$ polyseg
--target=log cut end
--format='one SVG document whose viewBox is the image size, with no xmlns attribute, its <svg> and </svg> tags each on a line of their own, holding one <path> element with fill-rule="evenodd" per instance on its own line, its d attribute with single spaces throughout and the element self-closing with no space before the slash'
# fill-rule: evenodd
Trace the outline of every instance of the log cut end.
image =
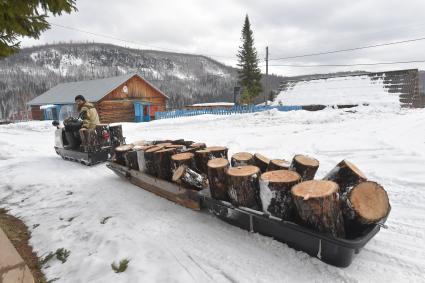
<svg viewBox="0 0 425 283">
<path fill-rule="evenodd" d="M 347 160 L 344 160 L 340 162 L 340 164 L 344 163 L 346 166 L 360 178 L 364 180 L 368 179 L 367 178 L 363 172 L 356 166 L 352 163 Z"/>
<path fill-rule="evenodd" d="M 173 144 L 170 142 L 165 142 L 156 144 L 154 145 L 164 147 L 169 146 Z"/>
<path fill-rule="evenodd" d="M 261 176 L 261 180 L 266 182 L 273 183 L 282 183 L 280 184 L 297 183 L 300 179 L 300 175 L 297 173 L 293 171 L 285 170 L 277 170 L 275 171 L 270 171 L 262 174 Z"/>
<path fill-rule="evenodd" d="M 247 176 L 251 176 L 255 174 L 259 174 L 260 171 L 258 167 L 256 166 L 249 165 L 247 166 L 241 166 L 229 168 L 228 172 L 226 173 L 230 176 L 240 177 Z"/>
<path fill-rule="evenodd" d="M 318 167 L 319 165 L 319 161 L 313 158 L 303 155 L 296 155 L 294 158 L 298 163 L 303 165 L 307 167 Z"/>
<path fill-rule="evenodd" d="M 133 149 L 134 145 L 132 144 L 128 144 L 124 145 L 121 145 L 115 148 L 115 151 L 120 152 L 126 152 L 132 149 Z"/>
<path fill-rule="evenodd" d="M 182 161 L 192 159 L 194 156 L 194 154 L 189 152 L 184 152 L 186 153 L 181 153 L 173 155 L 172 158 L 173 161 Z"/>
<path fill-rule="evenodd" d="M 211 147 L 206 147 L 206 150 L 209 150 L 211 152 L 215 152 L 219 151 L 218 152 L 227 150 L 227 148 L 222 146 L 209 146 Z"/>
<path fill-rule="evenodd" d="M 254 157 L 253 156 L 251 153 L 245 152 L 239 152 L 234 154 L 233 153 L 232 158 L 242 162 L 245 161 L 245 162 L 250 160 Z"/>
<path fill-rule="evenodd" d="M 187 166 L 183 165 L 181 166 L 179 166 L 175 171 L 172 177 L 172 181 L 175 182 L 179 182 L 179 181 L 184 173 L 185 173 Z"/>
<path fill-rule="evenodd" d="M 290 166 L 290 162 L 286 161 L 288 160 L 280 159 L 274 159 L 270 160 L 268 171 L 277 170 L 288 170 Z"/>
<path fill-rule="evenodd" d="M 228 166 L 229 164 L 228 160 L 223 158 L 214 158 L 216 159 L 209 160 L 207 164 L 208 167 L 213 168 L 222 168 Z"/>
<path fill-rule="evenodd" d="M 154 146 L 150 148 L 145 151 L 145 153 L 152 153 L 162 149 L 164 148 L 161 146 Z"/>
<path fill-rule="evenodd" d="M 360 218 L 362 223 L 366 224 L 371 223 L 375 223 L 388 215 L 390 209 L 390 205 L 387 193 L 382 186 L 375 182 L 370 181 L 366 181 L 361 183 L 353 188 L 351 192 L 349 197 L 351 204 L 353 208 Z"/>
<path fill-rule="evenodd" d="M 331 181 L 317 180 L 312 180 L 308 181 L 305 181 L 297 185 L 292 188 L 292 196 L 297 197 L 307 200 L 313 198 L 323 198 L 328 196 L 334 193 L 338 192 L 339 188 L 337 183 Z"/>
<path fill-rule="evenodd" d="M 201 143 L 197 142 L 199 143 L 193 143 L 189 146 L 192 148 L 197 148 L 202 149 L 206 148 L 206 144 L 205 143 Z"/>
</svg>

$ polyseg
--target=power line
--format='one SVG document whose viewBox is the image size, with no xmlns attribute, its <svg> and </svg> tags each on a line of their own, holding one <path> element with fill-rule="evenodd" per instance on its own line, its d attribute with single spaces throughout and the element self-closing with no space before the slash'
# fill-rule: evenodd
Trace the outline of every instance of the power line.
<svg viewBox="0 0 425 283">
<path fill-rule="evenodd" d="M 413 61 L 408 61 L 388 62 L 366 63 L 348 64 L 321 64 L 309 65 L 289 64 L 276 64 L 268 65 L 269 67 L 271 66 L 275 66 L 296 67 L 341 67 L 362 66 L 384 65 L 386 65 L 405 64 L 410 63 L 421 63 L 425 62 L 425 60 L 411 60 Z M 260 65 L 264 67 L 266 65 Z"/>
<path fill-rule="evenodd" d="M 176 50 L 159 47 L 150 45 L 142 44 L 138 42 L 124 39 L 104 34 L 92 32 L 72 27 L 54 23 L 50 23 L 51 25 L 62 28 L 75 31 L 92 35 L 100 37 L 108 38 L 126 43 L 137 45 L 146 48 L 150 48 L 155 50 L 162 51 L 177 53 L 180 53 L 192 55 L 202 55 L 210 57 L 224 58 L 229 59 L 236 59 L 236 57 L 224 56 L 208 54 L 201 54 L 195 53 Z"/>
<path fill-rule="evenodd" d="M 268 60 L 282 60 L 298 58 L 308 57 L 321 55 L 332 54 L 351 51 L 366 49 L 374 48 L 378 47 L 394 45 L 407 43 L 425 40 L 425 36 L 420 38 L 410 39 L 408 40 L 398 41 L 380 44 L 371 45 L 359 47 L 350 48 L 337 50 L 328 51 L 313 53 L 298 55 L 285 57 L 275 58 L 271 58 Z"/>
</svg>

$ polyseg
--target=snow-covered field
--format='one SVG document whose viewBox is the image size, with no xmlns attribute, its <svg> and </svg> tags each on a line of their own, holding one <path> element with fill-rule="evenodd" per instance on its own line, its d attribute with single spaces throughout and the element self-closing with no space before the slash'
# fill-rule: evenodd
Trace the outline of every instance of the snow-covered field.
<svg viewBox="0 0 425 283">
<path fill-rule="evenodd" d="M 392 207 L 387 230 L 382 229 L 356 257 L 350 267 L 344 269 L 333 267 L 267 237 L 249 233 L 227 224 L 207 214 L 186 209 L 142 190 L 120 179 L 103 165 L 88 167 L 62 160 L 53 150 L 53 128 L 49 122 L 33 122 L 0 126 L 0 207 L 5 207 L 25 221 L 32 233 L 31 243 L 40 256 L 61 247 L 72 251 L 65 264 L 53 259 L 44 271 L 49 279 L 60 278 L 57 282 L 297 282 L 425 282 L 425 110 L 378 110 L 366 107 L 354 113 L 339 110 L 280 112 L 275 111 L 229 116 L 200 116 L 156 121 L 151 123 L 123 124 L 128 142 L 141 139 L 182 138 L 205 142 L 209 145 L 223 145 L 230 148 L 230 154 L 239 151 L 259 152 L 273 158 L 290 158 L 297 153 L 304 153 L 316 157 L 321 163 L 317 176 L 322 177 L 338 162 L 345 158 L 353 162 L 373 180 L 380 182 L 388 191 Z M 109 264 L 125 258 L 130 258 L 129 268 L 123 273 L 115 274 Z M 105 224 L 100 224 L 104 217 L 110 217 Z"/>
</svg>

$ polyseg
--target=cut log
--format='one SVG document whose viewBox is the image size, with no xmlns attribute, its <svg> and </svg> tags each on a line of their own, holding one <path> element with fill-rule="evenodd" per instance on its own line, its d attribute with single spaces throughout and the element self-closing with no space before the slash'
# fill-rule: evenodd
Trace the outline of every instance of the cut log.
<svg viewBox="0 0 425 283">
<path fill-rule="evenodd" d="M 226 201 L 230 201 L 229 200 L 227 189 L 227 181 L 226 183 L 227 177 L 226 172 L 229 167 L 229 163 L 227 159 L 220 158 L 216 158 L 209 161 L 207 165 L 208 167 L 208 178 L 211 195 L 213 198 Z"/>
<path fill-rule="evenodd" d="M 305 181 L 294 186 L 291 191 L 294 202 L 299 216 L 304 223 L 305 224 L 313 229 L 326 234 L 329 234 L 335 237 L 345 237 L 344 221 L 343 219 L 339 196 L 338 192 L 339 188 L 337 183 L 331 181 L 317 180 L 312 180 L 310 181 Z"/>
<path fill-rule="evenodd" d="M 266 172 L 270 162 L 270 159 L 258 153 L 255 153 L 254 156 L 254 165 L 258 167 L 262 173 Z"/>
<path fill-rule="evenodd" d="M 177 183 L 186 189 L 199 190 L 197 191 L 208 188 L 208 181 L 206 177 L 189 168 L 185 165 L 183 165 L 178 168 L 175 171 L 172 177 L 172 181 Z"/>
<path fill-rule="evenodd" d="M 353 224 L 365 225 L 377 223 L 389 215 L 391 207 L 387 193 L 381 185 L 375 182 L 369 181 L 365 181 L 353 187 L 343 199 L 344 215 L 345 219 Z"/>
<path fill-rule="evenodd" d="M 248 166 L 232 167 L 227 170 L 228 193 L 231 203 L 236 206 L 240 206 L 247 207 L 253 209 L 259 210 L 261 207 L 259 196 L 259 178 L 260 172 L 259 168 L 255 166 L 250 165 Z"/>
<path fill-rule="evenodd" d="M 113 160 L 117 163 L 124 166 L 128 166 L 128 162 L 126 156 L 127 152 L 128 152 L 135 146 L 131 144 L 127 144 L 129 145 L 122 145 L 115 148 L 114 152 L 114 156 Z"/>
<path fill-rule="evenodd" d="M 164 148 L 161 146 L 154 146 L 144 151 L 144 156 L 146 169 L 146 173 L 147 173 L 153 176 L 156 176 L 156 172 L 154 162 L 154 152 L 160 150 Z"/>
<path fill-rule="evenodd" d="M 145 155 L 145 151 L 149 149 L 155 147 L 152 145 L 146 145 L 142 146 L 134 146 L 133 150 L 136 151 L 137 159 L 137 164 L 138 170 L 142 172 L 146 172 L 146 163 L 144 153 Z"/>
<path fill-rule="evenodd" d="M 314 178 L 319 166 L 319 161 L 313 158 L 303 155 L 295 155 L 290 166 L 289 170 L 296 171 L 301 176 L 302 180 L 303 181 L 315 179 Z"/>
<path fill-rule="evenodd" d="M 173 148 L 166 148 L 154 152 L 153 155 L 155 174 L 158 178 L 160 178 L 164 180 L 171 181 L 172 177 L 172 167 L 171 156 L 175 154 L 176 150 Z"/>
<path fill-rule="evenodd" d="M 109 131 L 109 126 L 106 124 L 97 124 L 95 129 L 98 143 L 100 148 L 103 147 L 109 146 L 111 145 L 111 141 Z"/>
<path fill-rule="evenodd" d="M 289 162 L 283 159 L 272 159 L 274 160 L 270 160 L 270 162 L 267 168 L 267 171 L 282 170 L 289 170 L 290 164 Z"/>
<path fill-rule="evenodd" d="M 175 151 L 179 153 L 185 151 L 186 147 L 185 145 L 173 144 L 172 145 L 168 145 L 164 147 L 167 148 L 173 148 L 177 150 Z"/>
<path fill-rule="evenodd" d="M 179 139 L 177 140 L 173 140 L 172 143 L 174 145 L 182 145 L 186 147 L 189 147 L 192 143 L 193 145 L 193 141 L 187 141 L 183 139 Z"/>
<path fill-rule="evenodd" d="M 293 186 L 299 183 L 301 178 L 299 174 L 295 172 L 287 170 L 277 170 L 271 171 L 262 174 L 260 178 L 260 195 L 263 211 L 281 219 L 293 222 L 295 213 L 295 209 L 292 198 L 291 190 Z"/>
<path fill-rule="evenodd" d="M 173 144 L 170 142 L 164 142 L 155 144 L 157 146 L 158 146 L 164 147 L 169 146 Z"/>
<path fill-rule="evenodd" d="M 205 149 L 210 151 L 213 158 L 223 158 L 228 159 L 228 148 L 221 146 L 213 146 L 209 147 L 205 147 L 207 148 Z"/>
<path fill-rule="evenodd" d="M 193 170 L 195 169 L 195 167 L 194 154 L 192 153 L 186 152 L 184 153 L 180 153 L 176 154 L 171 157 L 172 161 L 172 170 L 174 173 L 176 169 L 182 165 L 185 165 Z"/>
<path fill-rule="evenodd" d="M 254 165 L 254 162 L 253 155 L 247 152 L 240 152 L 232 155 L 231 159 L 231 163 L 232 167 L 243 166 L 250 165 Z"/>
<path fill-rule="evenodd" d="M 343 160 L 335 166 L 322 180 L 328 180 L 336 182 L 339 186 L 340 190 L 340 194 L 343 194 L 349 191 L 349 189 L 358 184 L 364 181 L 366 181 L 366 177 L 355 165 L 350 162 L 346 160 Z"/>
<path fill-rule="evenodd" d="M 199 150 L 204 149 L 206 148 L 206 144 L 204 143 L 193 143 L 189 146 L 192 148 L 195 148 Z"/>
<path fill-rule="evenodd" d="M 195 151 L 195 157 L 194 155 L 195 160 L 195 164 L 197 171 L 203 174 L 207 174 L 208 170 L 207 165 L 208 161 L 213 158 L 211 153 L 209 150 L 203 149 L 205 150 L 199 150 Z"/>
</svg>

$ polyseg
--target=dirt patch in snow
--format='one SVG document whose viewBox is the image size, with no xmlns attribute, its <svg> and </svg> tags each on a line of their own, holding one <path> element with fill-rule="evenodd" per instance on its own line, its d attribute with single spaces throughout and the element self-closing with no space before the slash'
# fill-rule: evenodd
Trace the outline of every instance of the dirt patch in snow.
<svg viewBox="0 0 425 283">
<path fill-rule="evenodd" d="M 10 240 L 33 274 L 36 283 L 42 282 L 46 282 L 44 275 L 41 271 L 40 268 L 39 258 L 37 256 L 33 251 L 31 246 L 29 245 L 30 233 L 24 223 L 19 219 L 7 213 L 7 210 L 0 208 L 0 226 Z"/>
</svg>

